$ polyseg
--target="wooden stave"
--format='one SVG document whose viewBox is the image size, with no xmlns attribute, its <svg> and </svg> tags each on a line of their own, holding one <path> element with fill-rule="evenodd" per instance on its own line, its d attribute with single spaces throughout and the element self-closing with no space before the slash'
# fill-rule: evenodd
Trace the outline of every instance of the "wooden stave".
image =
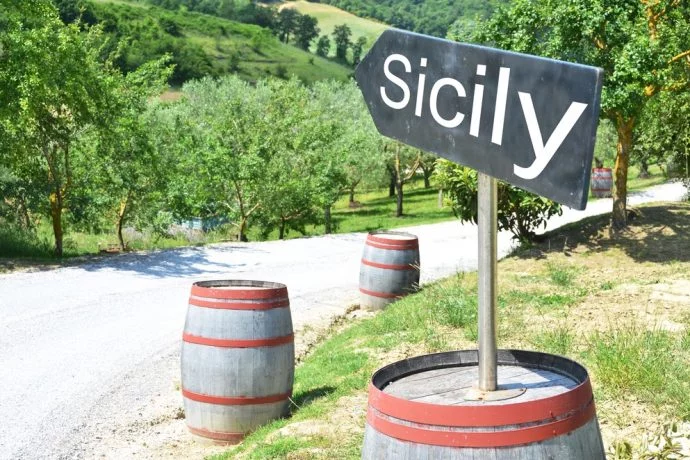
<svg viewBox="0 0 690 460">
<path fill-rule="evenodd" d="M 192 433 L 223 443 L 238 443 L 246 433 L 267 422 L 285 415 L 288 411 L 294 376 L 294 338 L 287 291 L 284 285 L 254 281 L 238 281 L 239 285 L 253 288 L 246 291 L 200 288 L 198 282 L 193 286 L 183 337 L 181 360 L 183 398 L 187 425 Z M 214 344 L 194 343 L 198 339 L 210 341 Z M 196 306 L 210 300 L 213 306 Z M 234 366 L 224 367 L 221 363 L 234 363 Z M 247 378 L 247 371 L 254 372 L 253 376 Z M 234 281 L 222 281 L 226 286 Z M 255 288 L 267 285 L 265 290 Z M 274 296 L 280 296 L 277 302 Z"/>
</svg>

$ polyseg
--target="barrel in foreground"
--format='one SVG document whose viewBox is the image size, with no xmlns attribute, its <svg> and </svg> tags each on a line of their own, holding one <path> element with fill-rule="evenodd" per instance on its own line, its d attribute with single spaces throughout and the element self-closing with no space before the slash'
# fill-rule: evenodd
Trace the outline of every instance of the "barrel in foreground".
<svg viewBox="0 0 690 460">
<path fill-rule="evenodd" d="M 184 331 L 181 357 L 182 383 L 186 422 L 192 433 L 222 443 L 238 443 L 249 432 L 261 425 L 286 414 L 292 392 L 294 373 L 294 337 L 287 288 L 282 284 L 257 281 L 224 280 L 193 283 Z"/>
</svg>

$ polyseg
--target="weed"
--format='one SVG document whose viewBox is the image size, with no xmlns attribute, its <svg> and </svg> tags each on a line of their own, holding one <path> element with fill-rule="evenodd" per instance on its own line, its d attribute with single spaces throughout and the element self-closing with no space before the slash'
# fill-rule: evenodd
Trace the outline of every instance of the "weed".
<svg viewBox="0 0 690 460">
<path fill-rule="evenodd" d="M 683 418 L 690 416 L 690 401 L 686 398 L 690 380 L 690 368 L 683 338 L 666 331 L 658 330 L 649 331 L 633 325 L 606 332 L 596 332 L 589 338 L 589 350 L 585 355 L 591 363 L 599 382 L 614 396 L 620 396 L 629 392 L 649 401 L 658 407 L 665 405 L 672 405 L 677 414 Z"/>
<path fill-rule="evenodd" d="M 568 355 L 572 353 L 574 338 L 572 333 L 568 326 L 563 325 L 536 334 L 532 340 L 535 347 L 542 351 L 559 355 Z"/>
<path fill-rule="evenodd" d="M 569 266 L 565 266 L 558 264 L 549 262 L 546 266 L 548 273 L 551 282 L 561 287 L 566 287 L 571 286 L 574 279 L 576 275 L 578 270 L 576 268 Z"/>
</svg>

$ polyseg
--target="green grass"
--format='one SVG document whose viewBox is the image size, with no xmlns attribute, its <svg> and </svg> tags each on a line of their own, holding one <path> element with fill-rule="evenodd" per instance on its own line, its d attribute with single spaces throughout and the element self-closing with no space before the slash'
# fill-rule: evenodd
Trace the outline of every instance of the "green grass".
<svg viewBox="0 0 690 460">
<path fill-rule="evenodd" d="M 631 394 L 639 398 L 650 401 L 657 407 L 672 406 L 677 415 L 683 419 L 690 419 L 690 399 L 686 397 L 690 389 L 690 369 L 689 362 L 690 350 L 687 339 L 687 334 L 676 334 L 662 330 L 647 330 L 633 324 L 609 331 L 593 334 L 590 338 L 589 350 L 584 354 L 604 390 L 613 397 L 623 397 Z"/>
<path fill-rule="evenodd" d="M 690 315 L 682 305 L 669 304 L 659 310 L 685 328 L 675 332 L 653 327 L 655 319 L 644 316 L 620 321 L 616 313 L 611 322 L 604 319 L 607 308 L 619 302 L 635 306 L 649 297 L 643 289 L 648 279 L 668 279 L 690 271 L 690 259 L 681 259 L 673 267 L 663 264 L 640 264 L 601 241 L 598 251 L 544 252 L 531 257 L 519 253 L 499 263 L 498 340 L 501 348 L 535 349 L 569 357 L 583 364 L 590 373 L 595 391 L 598 417 L 604 431 L 611 458 L 670 458 L 665 456 L 652 457 L 640 440 L 655 436 L 677 421 L 690 419 Z M 290 418 L 275 421 L 252 434 L 239 446 L 218 458 L 264 458 L 279 450 L 283 458 L 359 458 L 366 411 L 366 390 L 371 374 L 379 367 L 409 356 L 448 350 L 474 348 L 477 340 L 477 273 L 465 273 L 424 287 L 419 293 L 405 297 L 371 318 L 356 320 L 318 345 L 296 370 L 295 395 L 297 402 Z M 668 217 L 668 221 L 655 223 L 656 228 L 684 225 L 690 218 L 690 205 L 684 204 L 685 212 Z M 625 276 L 625 283 L 639 285 L 637 297 L 615 293 L 623 273 L 636 273 L 640 278 Z M 340 423 L 353 413 L 358 414 L 345 429 L 334 432 L 328 428 Z M 301 425 L 313 428 L 306 433 L 296 428 Z M 649 244 L 662 246 L 666 243 L 661 239 Z M 582 313 L 593 306 L 592 314 Z"/>
<path fill-rule="evenodd" d="M 281 8 L 287 7 L 295 9 L 302 14 L 307 14 L 315 17 L 318 21 L 318 26 L 321 30 L 320 35 L 328 35 L 331 42 L 331 54 L 335 55 L 335 48 L 331 34 L 336 26 L 344 24 L 348 25 L 352 32 L 351 40 L 355 42 L 360 35 L 367 39 L 367 44 L 365 50 L 371 47 L 384 30 L 391 27 L 387 25 L 370 19 L 361 18 L 338 8 L 324 3 L 314 3 L 300 0 L 298 1 L 284 3 Z"/>
</svg>

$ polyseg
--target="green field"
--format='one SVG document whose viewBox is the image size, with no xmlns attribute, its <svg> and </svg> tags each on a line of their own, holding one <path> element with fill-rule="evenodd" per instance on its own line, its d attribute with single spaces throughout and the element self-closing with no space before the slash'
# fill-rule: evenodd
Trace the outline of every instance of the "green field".
<svg viewBox="0 0 690 460">
<path fill-rule="evenodd" d="M 216 17 L 193 12 L 171 11 L 141 3 L 119 0 L 93 0 L 92 2 L 99 15 L 115 14 L 127 21 L 134 28 L 150 27 L 150 20 L 159 21 L 163 19 L 175 22 L 181 32 L 179 39 L 200 47 L 209 59 L 213 74 L 237 73 L 240 77 L 252 81 L 269 76 L 278 76 L 283 78 L 295 75 L 307 83 L 327 79 L 343 80 L 348 78 L 352 70 L 330 60 L 322 58 L 291 45 L 283 44 L 266 29 L 254 25 L 240 23 Z"/>
<path fill-rule="evenodd" d="M 332 39 L 331 35 L 335 26 L 345 24 L 351 29 L 352 33 L 351 41 L 356 41 L 358 37 L 363 36 L 367 38 L 367 43 L 365 50 L 372 46 L 375 41 L 385 29 L 391 28 L 388 25 L 368 19 L 361 18 L 338 8 L 330 5 L 319 3 L 313 3 L 302 0 L 291 2 L 287 2 L 281 5 L 281 8 L 293 8 L 302 14 L 307 14 L 315 17 L 318 21 L 318 26 L 321 30 L 321 35 L 328 35 Z M 335 48 L 333 43 L 331 43 L 331 48 L 333 55 Z"/>
</svg>

